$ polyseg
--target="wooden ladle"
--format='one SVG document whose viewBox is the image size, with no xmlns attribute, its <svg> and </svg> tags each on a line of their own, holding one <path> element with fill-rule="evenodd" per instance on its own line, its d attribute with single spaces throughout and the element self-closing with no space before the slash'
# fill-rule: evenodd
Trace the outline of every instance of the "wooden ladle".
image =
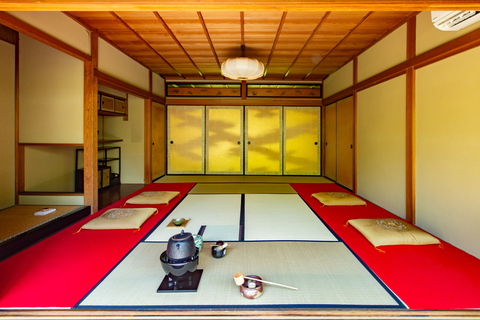
<svg viewBox="0 0 480 320">
<path fill-rule="evenodd" d="M 240 286 L 244 283 L 244 279 L 248 279 L 250 280 L 257 281 L 269 284 L 287 288 L 294 290 L 298 290 L 298 288 L 293 287 L 280 284 L 263 280 L 261 280 L 244 276 L 241 272 L 237 272 L 234 276 L 234 280 L 237 286 Z"/>
</svg>

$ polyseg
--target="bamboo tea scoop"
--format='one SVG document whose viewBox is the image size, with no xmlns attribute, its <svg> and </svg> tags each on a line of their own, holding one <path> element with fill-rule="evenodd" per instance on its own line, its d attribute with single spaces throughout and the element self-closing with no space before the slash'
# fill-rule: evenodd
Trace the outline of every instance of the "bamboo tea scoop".
<svg viewBox="0 0 480 320">
<path fill-rule="evenodd" d="M 269 284 L 287 288 L 295 290 L 298 290 L 298 288 L 293 287 L 280 284 L 258 279 L 248 277 L 244 276 L 241 272 L 237 272 L 234 276 L 234 279 L 237 286 L 241 286 L 244 282 L 244 279 L 248 279 L 250 280 L 257 281 Z"/>
</svg>

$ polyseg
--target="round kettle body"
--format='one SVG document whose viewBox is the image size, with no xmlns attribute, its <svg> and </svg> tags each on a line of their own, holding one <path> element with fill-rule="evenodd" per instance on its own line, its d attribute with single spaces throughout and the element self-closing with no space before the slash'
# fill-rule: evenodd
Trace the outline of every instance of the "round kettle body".
<svg viewBox="0 0 480 320">
<path fill-rule="evenodd" d="M 168 242 L 167 247 L 166 253 L 168 258 L 173 262 L 179 262 L 191 259 L 191 257 L 195 255 L 196 249 L 194 239 L 191 233 L 182 230 L 180 234 L 177 234 L 171 237 Z"/>
</svg>

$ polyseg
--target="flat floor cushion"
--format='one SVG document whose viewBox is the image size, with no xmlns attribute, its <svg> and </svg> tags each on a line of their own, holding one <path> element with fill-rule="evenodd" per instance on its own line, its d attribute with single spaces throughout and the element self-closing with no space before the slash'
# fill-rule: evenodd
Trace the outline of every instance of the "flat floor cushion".
<svg viewBox="0 0 480 320">
<path fill-rule="evenodd" d="M 353 219 L 348 221 L 347 223 L 359 231 L 370 243 L 376 247 L 380 246 L 395 245 L 417 245 L 440 244 L 439 240 L 426 232 L 400 219 L 384 218 L 386 219 Z"/>
<path fill-rule="evenodd" d="M 108 210 L 98 217 L 94 219 L 83 225 L 81 229 L 100 230 L 125 229 L 139 229 L 144 222 L 158 210 L 154 208 L 116 208 Z"/>
<path fill-rule="evenodd" d="M 131 204 L 168 204 L 174 198 L 181 193 L 177 191 L 147 191 L 149 192 L 144 192 L 127 200 L 126 203 Z"/>
<path fill-rule="evenodd" d="M 314 193 L 311 195 L 323 204 L 323 205 L 328 206 L 351 206 L 366 205 L 365 201 L 354 195 L 348 193 L 342 192 L 321 192 L 317 193 Z"/>
</svg>

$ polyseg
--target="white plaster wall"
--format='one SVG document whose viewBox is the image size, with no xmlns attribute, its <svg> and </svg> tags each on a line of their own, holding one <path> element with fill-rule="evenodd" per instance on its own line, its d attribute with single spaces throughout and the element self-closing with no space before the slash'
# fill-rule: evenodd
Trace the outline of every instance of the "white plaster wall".
<svg viewBox="0 0 480 320">
<path fill-rule="evenodd" d="M 165 79 L 155 73 L 152 73 L 152 92 L 156 95 L 161 96 L 159 97 L 164 97 L 166 96 L 165 89 Z"/>
<path fill-rule="evenodd" d="M 2 152 L 0 152 L 0 209 L 15 205 L 15 112 L 15 46 L 6 42 L 0 40 L 0 115 L 0 148 Z"/>
<path fill-rule="evenodd" d="M 24 35 L 20 35 L 20 61 L 19 65 L 20 71 L 20 109 L 19 113 L 20 129 L 20 142 L 29 143 L 83 143 L 83 100 L 84 96 L 83 81 L 84 69 L 83 62 Z"/>
<path fill-rule="evenodd" d="M 473 255 L 480 258 L 479 234 L 480 224 L 480 165 L 480 72 L 480 48 L 476 48 L 417 70 L 416 76 L 416 221 L 419 226 Z"/>
<path fill-rule="evenodd" d="M 406 23 L 404 25 L 398 28 L 379 42 L 360 55 L 358 58 L 358 80 L 359 82 L 369 78 L 398 64 L 404 62 L 406 59 Z"/>
<path fill-rule="evenodd" d="M 118 79 L 124 82 L 135 86 L 149 92 L 149 71 L 144 67 L 102 39 L 99 39 L 99 47 L 98 49 L 99 53 L 98 70 L 102 72 Z"/>
<path fill-rule="evenodd" d="M 87 54 L 90 54 L 90 32 L 82 26 L 63 13 L 56 11 L 9 11 L 8 14 L 57 39 Z"/>
<path fill-rule="evenodd" d="M 129 95 L 128 98 L 128 121 L 124 121 L 122 117 L 104 117 L 104 128 L 105 136 L 122 139 L 124 140 L 116 145 L 121 146 L 121 183 L 144 183 L 144 100 L 135 96 Z"/>
<path fill-rule="evenodd" d="M 353 86 L 353 60 L 341 68 L 328 76 L 325 80 L 323 84 L 324 88 L 323 89 L 324 98 L 328 98 L 330 96 L 350 87 Z"/>
<path fill-rule="evenodd" d="M 405 130 L 406 120 L 405 116 L 406 96 L 406 76 L 401 76 L 359 92 L 357 98 L 357 193 L 362 196 L 404 219 L 406 215 L 405 202 L 405 147 Z"/>
<path fill-rule="evenodd" d="M 416 16 L 416 24 L 417 28 L 416 37 L 416 51 L 417 55 L 423 53 L 436 47 L 468 33 L 479 28 L 480 28 L 480 21 L 464 29 L 457 31 L 442 31 L 434 27 L 434 26 L 431 20 L 431 12 L 423 12 Z"/>
</svg>

